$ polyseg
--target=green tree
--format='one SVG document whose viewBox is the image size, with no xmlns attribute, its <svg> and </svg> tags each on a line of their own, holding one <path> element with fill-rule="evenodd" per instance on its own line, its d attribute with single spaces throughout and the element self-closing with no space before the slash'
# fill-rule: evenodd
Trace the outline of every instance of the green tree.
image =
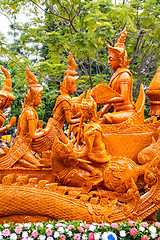
<svg viewBox="0 0 160 240">
<path fill-rule="evenodd" d="M 44 89 L 42 103 L 39 110 L 40 116 L 45 122 L 51 115 L 51 111 L 58 95 L 59 85 L 63 78 L 67 65 L 69 51 L 71 51 L 78 65 L 77 71 L 80 76 L 76 94 L 79 95 L 83 90 L 87 90 L 100 83 L 104 82 L 108 83 L 110 78 L 113 73 L 107 64 L 107 44 L 114 45 L 124 27 L 127 27 L 128 35 L 126 43 L 126 49 L 128 53 L 128 58 L 133 57 L 130 66 L 134 79 L 134 97 L 137 98 L 140 82 L 147 86 L 154 75 L 157 68 L 160 65 L 159 54 L 160 23 L 159 18 L 160 7 L 157 0 L 138 0 L 124 1 L 122 4 L 116 5 L 110 0 L 99 0 L 95 1 L 81 0 L 73 0 L 69 1 L 61 0 L 8 0 L 1 0 L 0 5 L 1 9 L 4 9 L 3 13 L 13 22 L 11 32 L 15 40 L 13 44 L 9 46 L 0 45 L 4 48 L 5 52 L 0 54 L 8 57 L 7 66 L 11 71 L 13 82 L 13 90 L 19 94 L 14 111 L 18 111 L 20 104 L 20 100 L 23 100 L 24 87 L 26 84 L 25 66 L 28 65 L 31 71 L 33 71 L 39 80 L 43 83 Z M 29 22 L 21 24 L 17 22 L 16 17 L 20 11 L 29 16 Z"/>
</svg>

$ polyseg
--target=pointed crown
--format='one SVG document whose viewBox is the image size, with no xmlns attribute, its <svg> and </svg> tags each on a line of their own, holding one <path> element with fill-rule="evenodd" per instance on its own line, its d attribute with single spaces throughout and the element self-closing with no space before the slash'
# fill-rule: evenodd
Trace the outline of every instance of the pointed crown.
<svg viewBox="0 0 160 240">
<path fill-rule="evenodd" d="M 28 85 L 29 83 L 29 88 L 31 88 L 35 91 L 38 91 L 39 92 L 43 90 L 43 88 L 40 84 L 39 86 L 39 83 L 34 74 L 30 72 L 29 68 L 27 67 L 26 66 L 27 79 Z"/>
<path fill-rule="evenodd" d="M 114 47 L 112 47 L 109 45 L 107 45 L 108 49 L 109 55 L 114 54 L 118 56 L 121 61 L 121 67 L 126 67 L 130 64 L 128 63 L 132 60 L 127 60 L 127 53 L 125 49 L 125 41 L 127 36 L 127 32 L 125 28 L 122 32 L 121 36 L 120 37 Z"/>
<path fill-rule="evenodd" d="M 69 70 L 65 71 L 65 76 L 63 80 L 63 83 L 60 83 L 60 91 L 61 95 L 63 93 L 68 93 L 68 85 L 70 85 L 72 83 L 76 83 L 79 77 L 75 75 L 77 75 L 76 68 L 77 70 L 77 65 L 74 59 L 72 53 L 71 55 L 71 51 L 69 54 L 68 65 L 69 63 L 68 69 Z"/>
<path fill-rule="evenodd" d="M 29 87 L 28 85 L 29 90 L 27 90 L 27 95 L 25 95 L 25 104 L 32 103 L 33 103 L 33 102 L 35 98 L 38 93 L 43 91 L 43 87 L 40 85 L 39 85 L 38 81 L 34 75 L 35 74 L 31 73 L 28 67 L 26 67 L 27 79 L 27 83 L 28 81 Z"/>
</svg>

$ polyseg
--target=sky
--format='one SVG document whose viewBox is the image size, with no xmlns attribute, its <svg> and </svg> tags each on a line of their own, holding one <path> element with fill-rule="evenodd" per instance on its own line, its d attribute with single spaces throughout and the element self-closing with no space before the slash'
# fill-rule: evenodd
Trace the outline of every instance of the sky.
<svg viewBox="0 0 160 240">
<path fill-rule="evenodd" d="M 12 43 L 13 41 L 13 37 L 12 37 L 6 33 L 10 31 L 10 27 L 9 27 L 11 23 L 8 19 L 8 18 L 3 15 L 0 12 L 0 32 L 4 34 L 5 36 L 6 38 L 7 36 L 7 42 Z M 24 14 L 20 14 L 16 16 L 16 22 L 21 22 L 23 23 L 28 21 L 28 19 Z"/>
<path fill-rule="evenodd" d="M 10 36 L 8 36 L 7 32 L 10 31 L 9 25 L 11 24 L 7 17 L 6 17 L 0 13 L 0 32 L 2 32 L 5 36 L 6 37 L 7 37 L 9 43 L 12 42 L 13 42 L 13 38 Z M 19 22 L 23 22 L 27 21 L 27 17 L 22 14 L 21 14 L 17 17 L 16 21 L 18 20 Z M 122 2 L 122 0 L 112 0 L 113 2 L 117 4 Z M 127 0 L 126 1 L 127 3 Z"/>
<path fill-rule="evenodd" d="M 10 23 L 8 19 L 3 15 L 0 13 L 0 32 L 2 32 L 8 39 L 9 40 L 11 41 L 10 37 L 7 35 L 7 32 L 11 29 L 9 27 Z"/>
</svg>

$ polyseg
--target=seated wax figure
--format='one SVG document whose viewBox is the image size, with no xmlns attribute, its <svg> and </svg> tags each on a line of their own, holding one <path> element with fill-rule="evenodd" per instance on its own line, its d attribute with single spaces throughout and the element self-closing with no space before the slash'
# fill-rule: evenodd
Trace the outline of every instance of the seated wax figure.
<svg viewBox="0 0 160 240">
<path fill-rule="evenodd" d="M 63 131 L 64 123 L 66 120 L 67 124 L 75 124 L 80 122 L 79 118 L 72 118 L 72 109 L 73 105 L 71 96 L 69 95 L 74 93 L 76 89 L 76 83 L 78 79 L 76 70 L 77 66 L 76 62 L 75 62 L 71 53 L 69 55 L 68 65 L 69 64 L 68 69 L 65 73 L 65 76 L 61 85 L 60 90 L 60 94 L 56 101 L 55 108 L 54 106 L 53 113 L 52 124 L 51 128 L 47 134 L 39 139 L 36 139 L 32 141 L 32 149 L 38 153 L 40 154 L 43 153 L 43 154 L 47 151 L 51 150 L 53 144 L 56 137 L 63 143 L 66 144 L 70 143 L 70 142 L 69 138 L 65 135 Z"/>
<path fill-rule="evenodd" d="M 50 130 L 47 135 L 40 139 L 39 140 L 37 139 L 33 142 L 34 146 L 32 145 L 33 148 L 36 152 L 41 153 L 45 151 L 50 150 L 54 141 L 56 136 L 62 143 L 68 144 L 70 142 L 69 138 L 65 135 L 63 131 L 64 123 L 66 120 L 67 124 L 75 124 L 80 122 L 79 118 L 76 118 L 72 119 L 72 109 L 73 105 L 71 96 L 69 95 L 74 93 L 76 89 L 76 82 L 78 79 L 76 70 L 77 66 L 77 65 L 74 60 L 72 55 L 70 52 L 68 64 L 69 63 L 68 69 L 65 73 L 65 76 L 61 85 L 60 90 L 60 94 L 57 99 L 56 102 L 55 106 L 53 110 L 52 126 Z"/>
<path fill-rule="evenodd" d="M 72 119 L 72 106 L 73 108 L 72 98 L 69 96 L 74 93 L 76 89 L 76 82 L 78 79 L 78 77 L 74 76 L 68 75 L 68 70 L 61 86 L 60 91 L 61 94 L 57 99 L 55 106 L 53 110 L 53 125 L 55 129 L 55 132 L 58 137 L 62 142 L 66 143 L 70 140 L 64 135 L 63 130 L 64 123 L 65 121 L 69 124 L 75 124 L 80 122 L 79 118 Z M 74 74 L 73 69 L 72 71 L 73 73 L 71 74 Z"/>
<path fill-rule="evenodd" d="M 102 129 L 97 120 L 97 112 L 96 114 L 97 109 L 97 105 L 96 103 L 90 95 L 90 91 L 88 91 L 86 98 L 86 102 L 82 104 L 82 113 L 83 121 L 85 122 L 89 121 L 89 123 L 84 126 L 84 139 L 85 147 L 78 150 L 77 149 L 78 156 L 79 158 L 83 158 L 88 160 L 91 162 L 91 166 L 90 164 L 80 163 L 80 167 L 89 171 L 92 175 L 97 175 L 95 174 L 101 175 L 100 171 L 95 167 L 94 168 L 94 164 L 95 166 L 99 165 L 102 166 L 102 164 L 107 162 L 110 160 L 110 156 L 107 153 L 104 142 L 103 143 L 103 138 L 102 133 L 103 135 Z"/>
<path fill-rule="evenodd" d="M 97 120 L 96 109 L 97 111 L 97 106 L 95 102 L 91 96 L 89 90 L 86 99 L 82 105 L 81 119 L 85 122 L 90 121 L 84 128 L 84 140 L 85 147 L 80 147 L 78 143 L 78 146 L 73 148 L 70 143 L 65 144 L 56 137 L 52 147 L 52 170 L 58 181 L 65 185 L 66 184 L 72 186 L 81 186 L 85 185 L 89 180 L 90 187 L 95 186 L 103 181 L 103 178 L 101 169 L 102 165 L 110 160 L 110 158 L 106 151 L 105 145 L 102 138 L 102 130 Z M 79 169 L 85 170 L 91 174 L 86 179 L 86 172 L 80 172 Z M 92 176 L 95 177 L 97 178 L 92 178 Z"/>
<path fill-rule="evenodd" d="M 42 166 L 32 153 L 31 149 L 31 145 L 32 139 L 35 139 L 41 137 L 46 134 L 49 130 L 49 128 L 44 129 L 39 132 L 36 133 L 36 129 L 38 120 L 37 111 L 34 109 L 38 107 L 41 101 L 41 96 L 43 88 L 38 84 L 38 80 L 35 77 L 29 70 L 27 67 L 26 72 L 28 77 L 27 79 L 29 86 L 29 90 L 27 91 L 27 95 L 25 95 L 23 107 L 22 112 L 18 120 L 17 135 L 13 144 L 5 156 L 0 158 L 0 168 L 8 168 L 12 167 L 16 165 L 21 167 L 38 168 Z"/>
<path fill-rule="evenodd" d="M 132 76 L 130 72 L 127 68 L 129 62 L 127 59 L 127 52 L 126 52 L 124 43 L 126 38 L 127 34 L 126 30 L 124 30 L 121 35 L 121 36 L 118 41 L 114 47 L 112 47 L 108 45 L 108 49 L 109 53 L 108 62 L 112 70 L 116 71 L 115 72 L 110 81 L 110 82 L 109 86 L 115 91 L 121 95 L 118 97 L 111 98 L 108 102 L 102 109 L 100 113 L 100 117 L 103 116 L 103 117 L 100 121 L 100 123 L 105 124 L 110 124 L 114 123 L 115 124 L 120 123 L 126 120 L 134 114 L 136 113 L 136 111 L 132 96 L 133 81 Z M 109 109 L 112 105 L 114 109 L 114 112 L 105 114 Z"/>
</svg>

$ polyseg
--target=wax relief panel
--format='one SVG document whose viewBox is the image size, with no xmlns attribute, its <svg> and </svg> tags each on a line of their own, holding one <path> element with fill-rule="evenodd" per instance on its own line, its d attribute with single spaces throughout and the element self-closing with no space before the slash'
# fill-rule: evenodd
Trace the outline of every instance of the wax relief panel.
<svg viewBox="0 0 160 240">
<path fill-rule="evenodd" d="M 132 133 L 128 134 L 122 133 L 116 133 L 104 134 L 104 138 L 103 139 L 106 146 L 107 152 L 112 156 L 121 156 L 129 158 L 137 162 L 137 156 L 140 151 L 145 148 L 149 146 L 152 142 L 152 137 L 154 136 L 154 132 L 150 132 L 146 133 Z M 155 135 L 157 135 L 156 133 L 155 131 Z"/>
</svg>

